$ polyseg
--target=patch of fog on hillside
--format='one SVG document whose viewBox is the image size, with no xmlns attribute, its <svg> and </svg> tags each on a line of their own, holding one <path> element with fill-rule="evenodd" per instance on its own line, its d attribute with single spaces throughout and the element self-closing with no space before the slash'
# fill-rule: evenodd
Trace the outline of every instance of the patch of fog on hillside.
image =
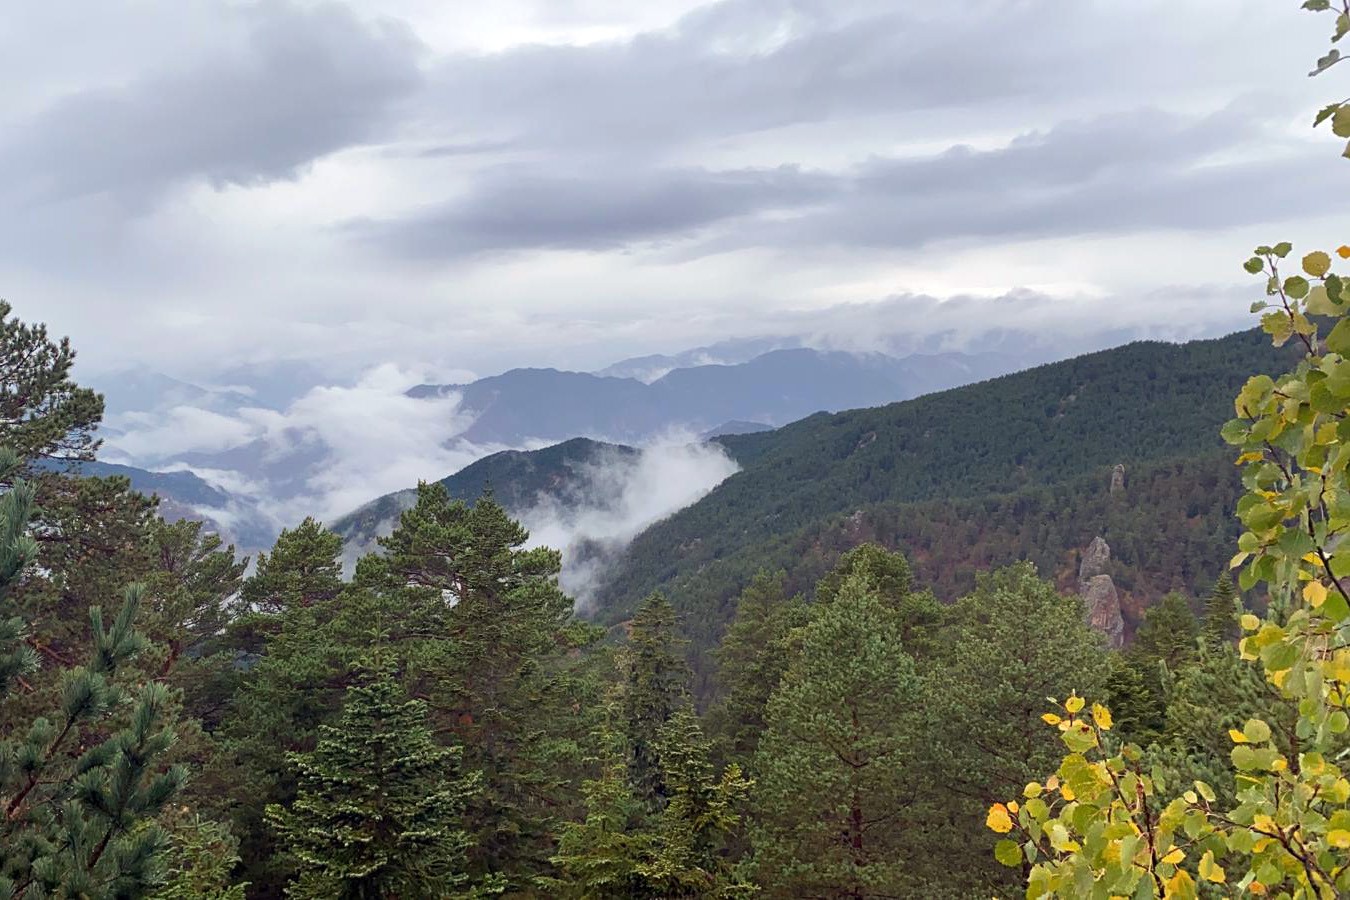
<svg viewBox="0 0 1350 900">
<path fill-rule="evenodd" d="M 562 551 L 561 586 L 577 600 L 578 610 L 587 610 L 608 569 L 627 546 L 643 529 L 699 500 L 739 468 L 720 446 L 670 438 L 628 456 L 612 451 L 595 462 L 578 468 L 572 486 L 560 496 L 541 496 L 535 506 L 516 514 L 531 534 L 530 546 L 549 546 Z"/>
</svg>

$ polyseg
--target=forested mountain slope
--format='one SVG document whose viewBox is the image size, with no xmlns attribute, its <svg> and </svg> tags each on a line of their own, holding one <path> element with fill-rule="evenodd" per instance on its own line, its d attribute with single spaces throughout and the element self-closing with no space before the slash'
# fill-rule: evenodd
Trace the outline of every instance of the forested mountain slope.
<svg viewBox="0 0 1350 900">
<path fill-rule="evenodd" d="M 635 448 L 581 438 L 532 451 L 509 450 L 490 455 L 441 480 L 452 499 L 475 501 L 488 489 L 505 509 L 517 514 L 538 502 L 541 496 L 560 498 L 575 486 L 586 468 L 631 458 L 639 452 Z M 332 522 L 328 527 L 348 542 L 364 545 L 390 529 L 402 511 L 413 506 L 417 490 L 411 488 L 385 495 Z"/>
<path fill-rule="evenodd" d="M 892 507 L 889 514 L 897 524 L 887 536 L 902 546 L 922 539 L 924 523 L 938 531 L 989 516 L 985 506 L 1001 509 L 1032 559 L 1056 543 L 1028 530 L 1049 528 L 1061 500 L 1044 489 L 1090 475 L 1082 491 L 1105 485 L 1109 467 L 1121 462 L 1132 470 L 1148 470 L 1151 464 L 1197 456 L 1213 459 L 1222 446 L 1217 430 L 1232 414 L 1232 397 L 1252 372 L 1280 372 L 1291 365 L 1291 352 L 1272 348 L 1259 332 L 1242 332 L 1222 338 L 1181 344 L 1140 342 L 888 406 L 811 417 L 772 432 L 719 438 L 743 468 L 700 501 L 648 529 L 636 539 L 600 594 L 598 609 L 606 621 L 621 621 L 641 597 L 657 587 L 668 590 L 678 608 L 698 612 L 688 618 L 712 636 L 726 620 L 732 596 L 759 565 L 808 564 L 802 529 L 825 529 L 832 517 L 849 516 L 877 504 L 931 503 L 922 507 Z M 1094 525 L 1085 506 L 1073 531 L 1062 532 L 1062 547 L 1072 549 L 1084 534 L 1108 527 L 1107 516 Z M 1215 539 L 1226 527 L 1226 514 L 1207 511 L 1205 520 Z M 925 571 L 924 582 L 959 587 L 953 573 Z M 1227 497 L 1233 488 L 1226 479 L 1208 475 L 1218 497 Z M 1180 480 L 1158 500 L 1176 496 L 1176 515 L 1180 515 Z M 1016 555 L 1000 537 L 996 550 L 1001 559 Z M 922 550 L 913 553 L 920 568 L 926 565 Z M 962 564 L 973 564 L 980 554 L 972 551 Z"/>
</svg>

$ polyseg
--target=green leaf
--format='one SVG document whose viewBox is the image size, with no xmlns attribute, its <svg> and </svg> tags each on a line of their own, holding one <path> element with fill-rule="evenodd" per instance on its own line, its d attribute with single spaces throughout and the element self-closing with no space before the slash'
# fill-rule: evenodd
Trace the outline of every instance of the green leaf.
<svg viewBox="0 0 1350 900">
<path fill-rule="evenodd" d="M 1338 49 L 1333 48 L 1324 56 L 1317 60 L 1316 68 L 1309 73 L 1311 77 L 1319 74 L 1338 62 L 1340 58 L 1340 53 Z"/>
<path fill-rule="evenodd" d="M 1350 355 L 1350 320 L 1342 320 L 1335 325 L 1326 338 L 1327 349 L 1342 356 Z"/>
<path fill-rule="evenodd" d="M 1248 273 L 1257 274 L 1261 272 L 1264 268 L 1264 261 L 1258 257 L 1253 256 L 1244 263 L 1243 267 Z"/>
<path fill-rule="evenodd" d="M 1269 727 L 1264 721 L 1252 718 L 1248 720 L 1243 728 L 1243 733 L 1250 742 L 1257 743 L 1262 743 L 1270 739 L 1271 731 Z"/>
<path fill-rule="evenodd" d="M 1284 280 L 1283 288 L 1286 295 L 1294 299 L 1301 299 L 1307 296 L 1310 286 L 1308 281 L 1301 276 L 1290 276 Z"/>
<path fill-rule="evenodd" d="M 1325 11 L 1330 9 L 1330 0 L 1306 0 L 1302 5 L 1302 9 L 1313 11 Z"/>
<path fill-rule="evenodd" d="M 1332 302 L 1325 285 L 1317 285 L 1312 287 L 1308 295 L 1305 307 L 1308 313 L 1316 315 L 1332 316 L 1340 312 Z"/>
<path fill-rule="evenodd" d="M 1341 107 L 1341 103 L 1332 103 L 1322 108 L 1317 114 L 1314 121 L 1314 127 L 1318 126 L 1324 121 L 1331 116 Z"/>
<path fill-rule="evenodd" d="M 1337 137 L 1350 138 L 1350 106 L 1342 106 L 1335 111 L 1332 117 L 1332 131 Z"/>
<path fill-rule="evenodd" d="M 996 860 L 1006 866 L 1013 867 L 1020 867 L 1024 858 L 1020 845 L 1012 840 L 1004 839 L 996 842 L 994 853 Z"/>
<path fill-rule="evenodd" d="M 1273 254 L 1279 258 L 1285 258 L 1292 249 L 1292 244 L 1289 242 L 1279 242 L 1273 248 Z"/>
<path fill-rule="evenodd" d="M 1326 274 L 1331 269 L 1331 257 L 1323 251 L 1313 251 L 1303 257 L 1302 262 L 1303 269 L 1309 276 L 1320 277 Z"/>
</svg>

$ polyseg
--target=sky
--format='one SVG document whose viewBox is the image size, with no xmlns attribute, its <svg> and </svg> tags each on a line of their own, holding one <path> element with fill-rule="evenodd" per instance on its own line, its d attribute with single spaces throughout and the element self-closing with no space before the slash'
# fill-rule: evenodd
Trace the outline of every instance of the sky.
<svg viewBox="0 0 1350 900">
<path fill-rule="evenodd" d="M 1327 45 L 1331 21 L 1300 11 L 1296 0 L 970 0 L 959 4 L 893 0 L 541 0 L 228 3 L 200 0 L 54 0 L 15 5 L 0 21 L 0 297 L 74 341 L 87 374 L 140 366 L 205 381 L 246 365 L 303 364 L 332 379 L 393 365 L 428 378 L 530 365 L 593 369 L 638 353 L 673 352 L 728 337 L 801 334 L 831 345 L 864 347 L 884 333 L 958 333 L 973 343 L 990 327 L 1030 327 L 1052 335 L 1109 327 L 1180 336 L 1221 333 L 1243 325 L 1253 289 L 1239 265 L 1256 243 L 1339 244 L 1350 238 L 1338 213 L 1350 171 L 1330 133 L 1309 128 L 1316 108 L 1346 94 L 1339 69 L 1313 80 L 1306 73 Z"/>
</svg>

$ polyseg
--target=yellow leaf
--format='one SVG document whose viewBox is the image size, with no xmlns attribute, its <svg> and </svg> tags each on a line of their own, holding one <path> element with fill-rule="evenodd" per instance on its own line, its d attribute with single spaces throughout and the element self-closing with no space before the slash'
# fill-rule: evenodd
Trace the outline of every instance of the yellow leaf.
<svg viewBox="0 0 1350 900">
<path fill-rule="evenodd" d="M 1337 254 L 1343 259 L 1350 259 L 1350 246 L 1343 245 L 1336 250 Z"/>
<path fill-rule="evenodd" d="M 1253 881 L 1248 886 L 1247 891 L 1254 895 L 1266 895 L 1267 891 L 1265 885 L 1258 881 Z"/>
<path fill-rule="evenodd" d="M 1110 730 L 1113 724 L 1111 714 L 1108 708 L 1100 704 L 1094 704 L 1092 708 L 1092 714 L 1094 721 L 1099 728 L 1103 730 Z"/>
<path fill-rule="evenodd" d="M 1041 717 L 1043 721 L 1052 726 L 1057 725 L 1061 722 L 1061 718 L 1057 715 L 1052 713 L 1046 713 Z"/>
<path fill-rule="evenodd" d="M 1247 737 L 1242 731 L 1235 729 L 1229 729 L 1229 736 L 1233 743 L 1240 744 L 1249 742 Z"/>
<path fill-rule="evenodd" d="M 1164 886 L 1164 899 L 1169 900 L 1193 900 L 1197 896 L 1195 883 L 1188 873 L 1183 869 L 1178 869 L 1172 877 Z"/>
<path fill-rule="evenodd" d="M 1263 459 L 1264 455 L 1262 452 L 1252 451 L 1240 455 L 1235 462 L 1235 465 L 1241 465 L 1246 463 Z"/>
<path fill-rule="evenodd" d="M 1328 843 L 1332 846 L 1339 849 L 1345 849 L 1350 848 L 1350 831 L 1342 829 L 1333 829 L 1327 835 Z"/>
<path fill-rule="evenodd" d="M 1314 608 L 1320 607 L 1326 600 L 1328 592 L 1326 587 L 1319 581 L 1311 581 L 1304 587 L 1303 594 L 1303 598 Z"/>
<path fill-rule="evenodd" d="M 1222 868 L 1215 863 L 1214 857 L 1212 851 L 1207 851 L 1202 858 L 1199 864 L 1198 870 L 1201 877 L 1213 883 L 1220 884 L 1225 883 L 1226 879 L 1226 874 Z"/>
<path fill-rule="evenodd" d="M 1019 804 L 1015 800 L 1007 803 L 1007 807 L 1008 811 L 1012 814 L 1016 814 L 1019 809 Z"/>
<path fill-rule="evenodd" d="M 1051 774 L 1046 780 L 1045 785 L 1046 790 L 1053 791 L 1059 788 L 1060 784 L 1059 776 Z"/>
<path fill-rule="evenodd" d="M 1067 783 L 1060 785 L 1060 792 L 1065 801 L 1072 801 L 1075 799 L 1076 795 L 1069 785 Z"/>
<path fill-rule="evenodd" d="M 1310 552 L 1302 556 L 1302 561 L 1321 568 L 1325 567 L 1324 563 L 1316 553 Z"/>
<path fill-rule="evenodd" d="M 1037 797 L 1042 793 L 1043 788 L 1038 782 L 1031 782 L 1026 785 L 1023 791 L 1023 795 L 1029 799 Z"/>
<path fill-rule="evenodd" d="M 1261 626 L 1261 620 L 1256 616 L 1250 613 L 1242 615 L 1240 619 L 1240 624 L 1243 629 L 1249 631 L 1255 631 Z"/>
<path fill-rule="evenodd" d="M 1162 862 L 1169 863 L 1175 865 L 1181 863 L 1185 857 L 1184 851 L 1178 848 L 1171 851 L 1163 857 Z"/>
<path fill-rule="evenodd" d="M 1065 702 L 1065 708 L 1070 714 L 1075 714 L 1082 710 L 1085 704 L 1084 699 L 1075 695 L 1071 695 Z"/>
<path fill-rule="evenodd" d="M 986 820 L 986 824 L 989 829 L 1000 834 L 1006 834 L 1012 830 L 1013 824 L 1007 807 L 1000 802 L 990 807 Z"/>
</svg>

